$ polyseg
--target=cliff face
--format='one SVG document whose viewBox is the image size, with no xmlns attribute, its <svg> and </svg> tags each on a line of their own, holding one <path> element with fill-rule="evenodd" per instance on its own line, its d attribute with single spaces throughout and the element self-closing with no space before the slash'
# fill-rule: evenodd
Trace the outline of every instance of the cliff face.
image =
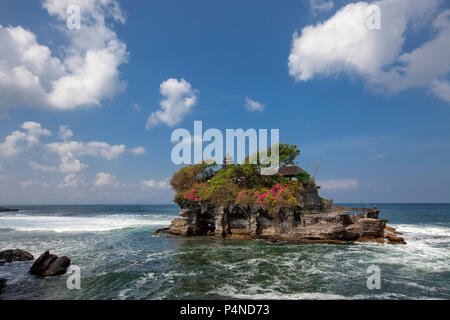
<svg viewBox="0 0 450 320">
<path fill-rule="evenodd" d="M 386 226 L 387 220 L 378 219 L 378 210 L 362 210 L 353 214 L 350 208 L 337 207 L 333 205 L 331 201 L 322 200 L 318 195 L 316 188 L 299 193 L 299 205 L 294 208 L 284 208 L 275 214 L 270 214 L 255 203 L 246 207 L 232 205 L 214 206 L 205 201 L 196 202 L 183 199 L 177 202 L 181 206 L 180 217 L 174 220 L 169 228 L 170 233 L 185 236 L 214 236 L 224 238 L 259 238 L 272 240 L 293 241 L 347 242 L 356 241 L 374 241 L 382 243 L 404 243 L 403 238 L 397 236 L 394 229 Z"/>
</svg>

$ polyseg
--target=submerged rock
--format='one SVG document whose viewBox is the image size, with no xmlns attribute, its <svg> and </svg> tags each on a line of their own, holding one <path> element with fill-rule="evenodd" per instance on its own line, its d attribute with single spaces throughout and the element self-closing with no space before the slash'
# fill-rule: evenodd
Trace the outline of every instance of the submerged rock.
<svg viewBox="0 0 450 320">
<path fill-rule="evenodd" d="M 277 214 L 270 214 L 255 204 L 244 207 L 233 205 L 216 206 L 204 201 L 191 201 L 184 199 L 178 202 L 181 208 L 180 217 L 173 220 L 169 228 L 170 233 L 183 236 L 202 236 L 211 235 L 223 238 L 244 238 L 251 239 L 260 238 L 272 241 L 325 242 L 338 242 L 371 241 L 380 243 L 405 244 L 403 238 L 399 237 L 393 228 L 386 226 L 387 221 L 378 217 L 379 212 L 376 208 L 372 209 L 351 208 L 334 206 L 331 201 L 324 201 L 318 196 L 318 192 L 316 188 L 299 193 L 299 205 L 295 208 L 282 208 Z M 357 213 L 349 213 L 353 210 Z"/>
<path fill-rule="evenodd" d="M 34 256 L 30 253 L 26 251 L 19 249 L 10 250 L 12 249 L 8 250 L 0 251 L 0 263 L 18 261 L 22 261 L 33 260 Z"/>
<path fill-rule="evenodd" d="M 59 257 L 51 253 L 47 250 L 37 259 L 30 269 L 30 273 L 35 275 L 44 276 L 54 276 L 64 274 L 67 272 L 67 268 L 69 267 L 71 262 L 69 258 L 65 256 Z"/>
</svg>

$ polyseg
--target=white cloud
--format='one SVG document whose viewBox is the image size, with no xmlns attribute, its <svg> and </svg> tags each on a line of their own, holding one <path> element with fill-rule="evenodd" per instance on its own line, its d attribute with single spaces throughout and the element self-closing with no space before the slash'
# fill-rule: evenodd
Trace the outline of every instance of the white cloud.
<svg viewBox="0 0 450 320">
<path fill-rule="evenodd" d="M 161 83 L 160 88 L 160 92 L 164 99 L 160 103 L 161 109 L 151 114 L 147 120 L 146 127 L 147 130 L 160 123 L 164 123 L 171 127 L 181 122 L 184 117 L 197 102 L 196 94 L 197 90 L 192 89 L 190 84 L 183 79 L 178 80 L 173 78 L 171 78 Z"/>
<path fill-rule="evenodd" d="M 30 161 L 29 164 L 30 168 L 41 171 L 46 172 L 74 173 L 77 173 L 89 166 L 77 159 L 70 153 L 65 155 L 61 155 L 60 162 L 59 166 L 48 166 L 42 165 L 35 161 Z"/>
<path fill-rule="evenodd" d="M 10 158 L 15 156 L 27 147 L 35 145 L 39 143 L 42 136 L 51 136 L 51 131 L 46 129 L 42 128 L 41 124 L 34 122 L 30 121 L 28 122 L 24 122 L 21 127 L 26 132 L 17 130 L 13 132 L 5 138 L 4 142 L 0 144 L 0 157 Z"/>
<path fill-rule="evenodd" d="M 144 147 L 140 146 L 139 147 L 133 148 L 129 151 L 132 153 L 136 155 L 142 155 L 146 153 L 146 149 Z"/>
<path fill-rule="evenodd" d="M 310 7 L 312 11 L 316 13 L 322 11 L 329 11 L 334 7 L 334 3 L 333 0 L 310 0 Z"/>
<path fill-rule="evenodd" d="M 76 175 L 75 173 L 71 173 L 67 175 L 66 175 L 64 179 L 64 182 L 58 185 L 59 188 L 66 188 L 70 187 L 73 188 L 77 187 L 81 183 L 79 179 Z"/>
<path fill-rule="evenodd" d="M 29 161 L 29 165 L 32 169 L 41 171 L 46 172 L 56 172 L 58 171 L 58 167 L 54 166 L 48 166 L 42 165 L 37 162 L 33 160 L 31 161 Z"/>
<path fill-rule="evenodd" d="M 323 189 L 354 189 L 359 187 L 359 182 L 355 179 L 343 179 L 341 180 L 328 180 L 318 181 L 318 185 Z"/>
<path fill-rule="evenodd" d="M 79 141 L 69 141 L 65 142 L 56 142 L 45 145 L 49 150 L 58 154 L 62 156 L 69 154 L 73 154 L 75 156 L 83 156 L 87 155 L 95 157 L 100 157 L 109 160 L 115 159 L 121 155 L 126 151 L 126 146 L 122 144 L 120 145 L 111 145 L 105 142 L 92 141 L 87 143 Z"/>
<path fill-rule="evenodd" d="M 152 188 L 169 189 L 170 189 L 170 186 L 169 179 L 162 180 L 160 181 L 156 181 L 152 179 L 148 179 L 150 180 L 145 180 L 141 181 L 141 184 L 144 186 Z"/>
<path fill-rule="evenodd" d="M 118 145 L 111 145 L 105 142 L 93 141 L 88 142 L 74 141 L 68 141 L 73 135 L 73 131 L 64 125 L 60 125 L 58 137 L 64 141 L 60 142 L 54 142 L 39 146 L 43 149 L 58 154 L 59 165 L 43 165 L 34 160 L 29 161 L 29 166 L 33 169 L 46 172 L 75 173 L 79 172 L 88 167 L 77 158 L 81 156 L 91 156 L 111 160 L 116 159 L 127 151 L 126 146 L 122 144 Z M 29 147 L 39 144 L 42 137 L 51 135 L 51 131 L 43 128 L 42 125 L 36 122 L 29 121 L 22 124 L 21 130 L 17 130 L 8 135 L 0 145 L 0 158 L 13 158 Z M 144 147 L 141 146 L 129 149 L 129 152 L 138 155 L 143 155 L 146 151 Z"/>
<path fill-rule="evenodd" d="M 34 185 L 38 185 L 39 183 L 36 181 L 32 180 L 28 180 L 26 181 L 20 182 L 20 186 L 24 188 L 26 188 Z"/>
<path fill-rule="evenodd" d="M 97 174 L 96 175 L 94 183 L 94 186 L 106 186 L 110 185 L 113 186 L 117 186 L 118 184 L 116 176 L 113 175 L 108 173 L 102 172 L 101 172 Z"/>
<path fill-rule="evenodd" d="M 141 106 L 140 108 L 139 104 L 135 103 L 133 103 L 133 106 L 134 110 L 139 111 L 141 111 Z"/>
<path fill-rule="evenodd" d="M 73 109 L 84 106 L 100 105 L 102 100 L 111 98 L 124 88 L 124 84 L 120 81 L 118 67 L 126 61 L 127 55 L 125 44 L 117 39 L 116 33 L 107 25 L 106 20 L 124 23 L 125 19 L 116 0 L 45 0 L 42 6 L 61 23 L 60 29 L 70 40 L 68 46 L 62 47 L 63 51 L 60 57 L 55 56 L 48 47 L 39 44 L 34 33 L 19 26 L 0 27 L 0 82 L 0 110 L 12 107 L 23 106 L 44 107 L 62 110 Z M 70 30 L 64 26 L 69 15 L 65 12 L 69 5 L 79 5 L 81 10 L 81 30 Z"/>
<path fill-rule="evenodd" d="M 448 102 L 450 102 L 450 82 L 447 80 L 434 80 L 432 84 L 430 89 L 435 95 L 444 100 Z"/>
<path fill-rule="evenodd" d="M 69 126 L 65 125 L 60 125 L 59 128 L 58 136 L 61 140 L 66 141 L 70 139 L 74 134 L 72 130 L 67 127 Z"/>
<path fill-rule="evenodd" d="M 332 17 L 324 22 L 303 28 L 300 35 L 294 34 L 288 66 L 290 75 L 301 81 L 307 81 L 319 76 L 327 76 L 343 72 L 349 74 L 359 74 L 371 87 L 391 92 L 395 92 L 417 87 L 429 87 L 430 91 L 445 99 L 447 92 L 445 82 L 440 82 L 450 73 L 450 33 L 449 10 L 439 13 L 438 9 L 441 1 L 437 0 L 424 1 L 420 0 L 383 0 L 371 3 L 380 7 L 381 17 L 381 30 L 371 30 L 366 27 L 368 2 L 351 3 L 342 8 Z M 404 52 L 404 46 L 408 32 L 411 28 L 421 28 L 427 29 L 431 27 L 434 38 L 424 43 L 419 47 L 409 52 Z"/>
<path fill-rule="evenodd" d="M 249 111 L 260 111 L 260 112 L 264 110 L 264 105 L 247 97 L 245 99 L 246 103 L 245 104 L 245 108 Z"/>
<path fill-rule="evenodd" d="M 59 167 L 59 171 L 62 173 L 79 172 L 84 169 L 88 167 L 79 160 L 74 158 L 74 157 L 71 153 L 67 153 L 69 154 L 62 156 L 61 161 L 61 163 Z"/>
</svg>

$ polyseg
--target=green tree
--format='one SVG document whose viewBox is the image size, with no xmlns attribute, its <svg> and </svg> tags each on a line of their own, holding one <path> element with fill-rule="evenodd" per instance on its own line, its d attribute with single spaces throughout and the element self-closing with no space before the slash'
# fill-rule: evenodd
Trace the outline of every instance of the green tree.
<svg viewBox="0 0 450 320">
<path fill-rule="evenodd" d="M 294 160 L 299 156 L 301 152 L 296 145 L 288 144 L 278 144 L 279 150 L 279 161 L 280 167 L 287 165 L 293 165 L 297 162 Z M 247 164 L 251 162 L 256 158 L 257 160 L 256 162 L 258 167 L 260 167 L 270 159 L 271 155 L 271 149 L 270 146 L 267 150 L 267 159 L 260 159 L 260 156 L 258 152 L 250 156 L 245 159 L 245 163 Z"/>
<path fill-rule="evenodd" d="M 289 165 L 293 165 L 297 162 L 295 162 L 296 158 L 300 155 L 300 150 L 296 145 L 286 144 L 280 144 L 279 147 L 279 152 L 280 166 Z"/>
</svg>

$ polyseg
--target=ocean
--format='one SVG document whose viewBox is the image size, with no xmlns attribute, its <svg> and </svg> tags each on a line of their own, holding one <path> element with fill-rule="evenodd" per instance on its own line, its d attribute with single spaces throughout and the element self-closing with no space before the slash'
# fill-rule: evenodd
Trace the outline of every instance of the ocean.
<svg viewBox="0 0 450 320">
<path fill-rule="evenodd" d="M 371 243 L 346 244 L 288 243 L 269 243 L 264 241 L 228 240 L 197 238 L 158 237 L 153 235 L 155 229 L 168 226 L 180 209 L 175 205 L 113 205 L 17 206 L 21 211 L 0 213 L 0 250 L 20 248 L 31 252 L 36 258 L 47 249 L 58 255 L 67 255 L 81 271 L 81 289 L 67 289 L 68 275 L 48 278 L 38 278 L 27 273 L 33 261 L 17 262 L 0 266 L 0 278 L 8 278 L 8 287 L 0 299 L 450 299 L 450 204 L 378 204 L 381 218 L 390 220 L 389 224 L 402 233 L 408 245 L 387 245 Z M 377 266 L 380 271 L 380 288 L 368 289 L 367 283 L 369 266 Z"/>
</svg>

